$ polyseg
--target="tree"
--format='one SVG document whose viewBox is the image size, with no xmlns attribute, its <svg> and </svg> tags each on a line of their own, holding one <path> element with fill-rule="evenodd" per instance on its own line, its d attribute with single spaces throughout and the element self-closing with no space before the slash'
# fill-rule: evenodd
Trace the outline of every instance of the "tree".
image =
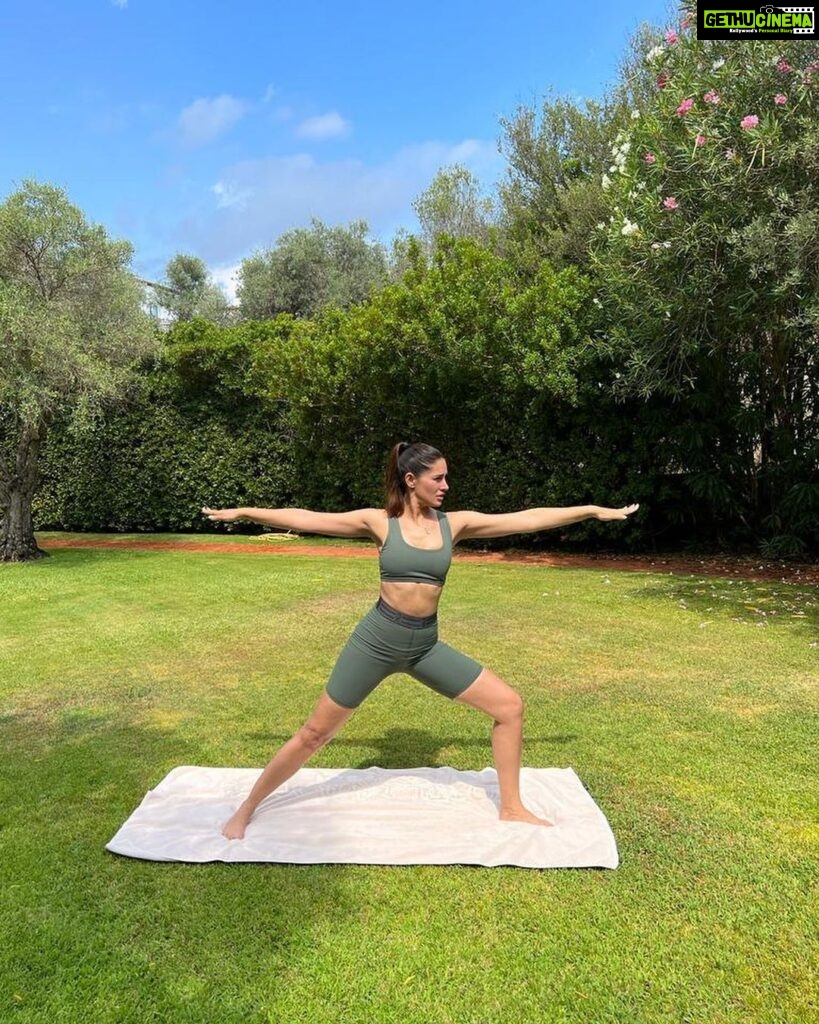
<svg viewBox="0 0 819 1024">
<path fill-rule="evenodd" d="M 611 142 L 618 131 L 625 131 L 631 122 L 652 99 L 655 88 L 643 58 L 656 32 L 644 25 L 636 32 L 620 65 L 620 76 L 601 101 L 586 100 L 582 107 L 566 96 L 546 99 L 539 111 L 522 105 L 513 118 L 500 120 L 504 131 L 500 148 L 509 161 L 506 176 L 499 189 L 501 237 L 504 248 L 528 276 L 536 274 L 540 262 L 546 258 L 556 266 L 589 267 L 589 252 L 596 226 L 608 208 L 601 184 L 602 176 L 612 166 Z"/>
<path fill-rule="evenodd" d="M 328 227 L 314 218 L 310 228 L 295 229 L 282 235 L 272 249 L 258 253 L 242 262 L 237 290 L 242 319 L 268 319 L 285 312 L 299 318 L 310 318 L 329 307 L 344 309 L 365 300 L 373 290 L 383 286 L 388 278 L 387 259 L 383 246 L 368 239 L 368 225 L 363 221 L 352 222 L 348 227 Z"/>
<path fill-rule="evenodd" d="M 599 296 L 609 324 L 601 344 L 618 368 L 620 394 L 665 395 L 673 401 L 696 403 L 679 456 L 695 495 L 722 516 L 740 517 L 768 555 L 803 555 L 816 539 L 819 514 L 819 216 L 819 49 L 812 41 L 698 41 L 690 31 L 690 12 L 678 29 L 656 37 L 642 59 L 655 84 L 652 103 L 612 140 L 613 169 L 601 179 L 610 207 L 600 225 L 593 261 L 599 274 Z"/>
<path fill-rule="evenodd" d="M 170 315 L 174 322 L 186 322 L 198 317 L 226 326 L 234 320 L 232 310 L 221 289 L 212 281 L 204 261 L 195 256 L 179 253 L 167 263 L 164 283 L 152 286 L 161 305 Z"/>
<path fill-rule="evenodd" d="M 545 262 L 530 287 L 520 288 L 515 268 L 490 248 L 471 239 L 442 238 L 431 261 L 417 258 L 400 283 L 386 286 L 369 301 L 343 312 L 329 311 L 291 335 L 275 357 L 281 395 L 288 403 L 301 501 L 334 505 L 379 500 L 372 472 L 392 436 L 431 436 L 458 468 L 459 489 L 456 500 L 474 502 L 476 506 L 515 507 L 519 502 L 544 501 L 544 483 L 554 471 L 548 446 L 541 443 L 554 420 L 555 409 L 575 404 L 589 345 L 584 326 L 589 313 L 588 282 L 572 267 L 558 272 Z"/>
<path fill-rule="evenodd" d="M 505 132 L 502 147 L 509 164 L 505 181 L 500 186 L 501 224 L 504 247 L 525 270 L 535 274 L 540 261 L 547 259 L 557 266 L 587 267 L 589 242 L 605 208 L 605 203 L 600 184 L 602 174 L 610 162 L 609 149 L 613 125 L 620 116 L 621 105 L 615 101 L 587 101 L 583 110 L 569 99 L 558 98 L 544 103 L 539 114 L 531 108 L 521 107 L 514 118 L 501 122 Z"/>
<path fill-rule="evenodd" d="M 438 238 L 445 235 L 458 239 L 467 238 L 486 244 L 494 217 L 494 201 L 490 198 L 481 196 L 479 182 L 469 170 L 461 165 L 456 164 L 450 167 L 439 170 L 431 184 L 412 204 L 420 222 L 423 236 L 430 250 L 434 249 Z"/>
<path fill-rule="evenodd" d="M 396 232 L 391 242 L 389 258 L 388 262 L 390 283 L 400 283 L 408 273 L 426 266 L 430 254 L 428 248 L 419 237 L 401 228 Z"/>
<path fill-rule="evenodd" d="M 77 430 L 87 426 L 104 406 L 117 403 L 128 390 L 133 364 L 155 353 L 158 344 L 149 319 L 142 310 L 142 290 L 128 268 L 132 252 L 129 242 L 110 240 L 102 227 L 89 224 L 80 210 L 69 202 L 63 190 L 28 180 L 0 206 L 0 482 L 0 561 L 25 561 L 46 555 L 35 542 L 32 523 L 32 499 L 40 482 L 37 459 L 48 429 L 58 414 L 73 412 Z"/>
</svg>

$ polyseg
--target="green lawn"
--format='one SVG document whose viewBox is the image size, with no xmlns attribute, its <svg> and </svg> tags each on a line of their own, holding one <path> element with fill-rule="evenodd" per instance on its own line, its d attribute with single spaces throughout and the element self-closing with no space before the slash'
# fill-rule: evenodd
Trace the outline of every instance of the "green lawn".
<svg viewBox="0 0 819 1024">
<path fill-rule="evenodd" d="M 819 664 L 819 588 L 714 578 L 455 562 L 441 604 L 441 636 L 504 676 L 527 700 L 524 765 L 573 767 L 607 816 L 617 839 L 622 864 L 617 870 L 541 871 L 507 868 L 157 864 L 115 857 L 103 847 L 152 786 L 177 764 L 260 767 L 310 710 L 349 632 L 377 594 L 377 567 L 371 560 L 161 551 L 55 549 L 47 560 L 0 566 L 0 1021 L 250 1024 L 261 1022 L 448 1024 L 810 1023 L 817 1020 L 819 818 L 816 779 Z M 400 675 L 388 678 L 311 766 L 447 766 L 477 770 L 491 763 L 488 719 Z"/>
</svg>

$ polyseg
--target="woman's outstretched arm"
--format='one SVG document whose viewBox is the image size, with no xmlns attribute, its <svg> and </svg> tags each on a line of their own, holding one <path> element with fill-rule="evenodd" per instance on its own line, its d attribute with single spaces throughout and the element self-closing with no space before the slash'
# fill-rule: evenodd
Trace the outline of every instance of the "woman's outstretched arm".
<svg viewBox="0 0 819 1024">
<path fill-rule="evenodd" d="M 470 511 L 450 512 L 454 540 L 491 538 L 558 528 L 576 523 L 591 518 L 596 518 L 603 521 L 624 520 L 639 508 L 638 503 L 617 509 L 591 505 L 559 508 L 534 508 L 511 513 L 493 515 Z"/>
<path fill-rule="evenodd" d="M 373 527 L 375 517 L 384 513 L 376 509 L 361 509 L 343 513 L 326 513 L 297 508 L 272 509 L 256 508 L 212 509 L 204 506 L 201 511 L 209 520 L 217 522 L 233 522 L 241 519 L 245 519 L 276 528 L 331 536 L 379 538 Z"/>
</svg>

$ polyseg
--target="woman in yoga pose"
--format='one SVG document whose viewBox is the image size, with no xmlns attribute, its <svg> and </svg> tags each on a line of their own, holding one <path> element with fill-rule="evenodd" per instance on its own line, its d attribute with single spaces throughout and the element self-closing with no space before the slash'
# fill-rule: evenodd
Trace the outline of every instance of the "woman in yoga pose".
<svg viewBox="0 0 819 1024">
<path fill-rule="evenodd" d="M 590 518 L 623 521 L 640 506 L 634 505 L 616 509 L 593 506 L 538 508 L 496 515 L 467 511 L 439 512 L 447 491 L 447 463 L 438 450 L 421 442 L 396 444 L 390 453 L 386 474 L 386 507 L 329 514 L 300 509 L 201 509 L 211 521 L 230 522 L 245 518 L 272 527 L 333 536 L 371 538 L 378 545 L 381 583 L 379 600 L 358 624 L 336 662 L 326 686 L 306 723 L 275 753 L 245 800 L 221 830 L 228 839 L 242 839 L 257 806 L 338 732 L 360 704 L 387 675 L 403 671 L 443 695 L 483 711 L 493 719 L 492 750 L 499 782 L 501 819 L 543 825 L 552 823 L 530 812 L 521 801 L 518 783 L 521 763 L 523 703 L 516 691 L 489 669 L 437 639 L 437 607 L 450 564 L 453 545 L 466 538 L 489 538 L 561 527 Z"/>
</svg>

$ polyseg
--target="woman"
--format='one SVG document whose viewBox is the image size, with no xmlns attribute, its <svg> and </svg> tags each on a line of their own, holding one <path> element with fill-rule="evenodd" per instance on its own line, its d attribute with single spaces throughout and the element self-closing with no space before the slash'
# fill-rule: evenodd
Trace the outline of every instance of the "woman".
<svg viewBox="0 0 819 1024">
<path fill-rule="evenodd" d="M 490 669 L 437 640 L 437 607 L 450 564 L 453 544 L 468 538 L 490 538 L 560 527 L 587 519 L 624 520 L 640 506 L 613 509 L 591 506 L 558 509 L 538 508 L 491 516 L 473 511 L 439 512 L 448 489 L 446 461 L 438 450 L 421 442 L 396 444 L 390 453 L 386 474 L 386 509 L 364 509 L 343 513 L 323 513 L 300 509 L 201 509 L 211 521 L 228 522 L 245 519 L 284 529 L 344 537 L 368 537 L 378 544 L 381 582 L 379 601 L 360 621 L 338 659 L 325 688 L 306 723 L 275 753 L 245 800 L 221 830 L 228 839 L 242 839 L 257 806 L 339 731 L 365 698 L 389 674 L 400 671 L 409 674 L 441 694 L 487 713 L 493 718 L 492 745 L 500 792 L 500 820 L 552 825 L 526 809 L 519 794 L 522 737 L 523 702 L 518 694 Z"/>
</svg>

